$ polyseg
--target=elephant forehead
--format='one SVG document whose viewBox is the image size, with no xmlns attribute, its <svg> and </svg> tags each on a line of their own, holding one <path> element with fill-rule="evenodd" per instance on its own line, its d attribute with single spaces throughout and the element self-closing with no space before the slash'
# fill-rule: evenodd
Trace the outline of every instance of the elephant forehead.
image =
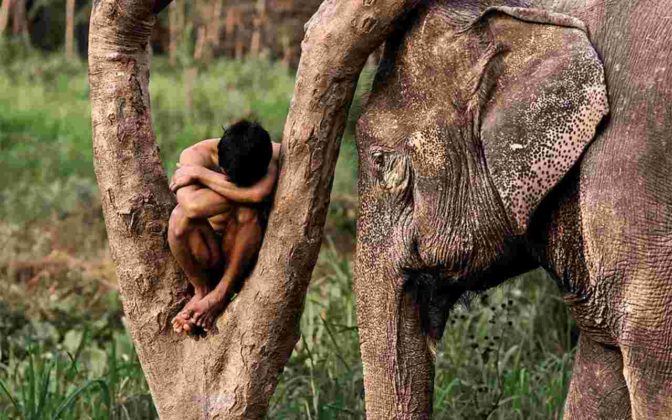
<svg viewBox="0 0 672 420">
<path fill-rule="evenodd" d="M 390 108 L 382 104 L 368 107 L 367 111 L 362 115 L 358 123 L 358 133 L 361 141 L 369 145 L 379 145 L 384 147 L 397 148 L 401 146 L 407 146 L 417 153 L 423 150 L 435 147 L 439 141 L 437 126 L 452 123 L 456 117 L 441 107 L 410 101 L 401 106 Z"/>
<path fill-rule="evenodd" d="M 481 50 L 477 38 L 470 32 L 457 33 L 454 27 L 448 24 L 442 10 L 437 5 L 428 8 L 409 24 L 402 37 L 389 39 L 385 57 L 376 77 L 363 114 L 360 119 L 360 132 L 369 136 L 369 140 L 394 145 L 406 140 L 412 133 L 440 125 L 450 125 L 462 120 L 458 110 L 466 106 L 465 98 L 469 95 L 474 76 L 473 67 L 480 55 Z"/>
<path fill-rule="evenodd" d="M 407 145 L 412 152 L 415 161 L 427 171 L 431 174 L 436 174 L 444 169 L 448 159 L 446 147 L 442 144 L 440 131 L 437 125 L 428 129 L 414 132 L 409 136 Z"/>
<path fill-rule="evenodd" d="M 388 137 L 389 132 L 398 132 L 400 128 L 400 113 L 394 111 L 370 107 L 360 118 L 358 126 L 359 131 L 372 139 L 383 139 Z"/>
</svg>

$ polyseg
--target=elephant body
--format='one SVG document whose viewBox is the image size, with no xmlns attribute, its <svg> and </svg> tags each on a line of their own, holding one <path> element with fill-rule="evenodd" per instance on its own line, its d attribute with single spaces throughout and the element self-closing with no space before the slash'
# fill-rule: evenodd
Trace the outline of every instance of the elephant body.
<svg viewBox="0 0 672 420">
<path fill-rule="evenodd" d="M 440 337 L 451 306 L 466 292 L 483 290 L 540 265 L 557 281 L 582 333 L 565 410 L 565 418 L 672 418 L 672 143 L 672 13 L 663 1 L 541 0 L 533 4 L 516 1 L 441 0 L 424 2 L 397 25 L 397 31 L 389 38 L 367 105 L 358 125 L 357 143 L 360 156 L 360 208 L 355 286 L 365 378 L 367 413 L 371 418 L 422 418 L 430 415 L 433 372 L 432 342 Z"/>
<path fill-rule="evenodd" d="M 541 261 L 565 286 L 569 307 L 585 338 L 581 340 L 566 410 L 569 415 L 579 419 L 586 408 L 593 408 L 601 418 L 628 418 L 611 414 L 608 409 L 612 404 L 598 404 L 603 399 L 615 402 L 614 394 L 629 394 L 633 418 L 670 418 L 672 414 L 672 201 L 672 134 L 672 71 L 672 15 L 665 1 L 592 2 L 548 4 L 556 10 L 579 17 L 588 26 L 593 44 L 604 61 L 611 111 L 601 131 L 580 161 L 574 179 L 555 192 L 558 203 L 541 222 L 535 240 L 543 251 Z M 595 369 L 605 372 L 610 381 L 590 377 Z M 561 232 L 572 225 L 577 236 L 572 238 Z M 585 353 L 592 354 L 588 369 L 582 368 Z"/>
</svg>

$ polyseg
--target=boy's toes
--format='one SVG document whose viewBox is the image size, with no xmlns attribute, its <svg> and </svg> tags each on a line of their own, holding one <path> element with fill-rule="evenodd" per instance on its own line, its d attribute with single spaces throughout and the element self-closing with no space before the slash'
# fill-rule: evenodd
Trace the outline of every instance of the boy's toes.
<svg viewBox="0 0 672 420">
<path fill-rule="evenodd" d="M 197 312 L 195 312 L 192 316 L 189 321 L 189 323 L 199 327 L 201 326 L 200 323 L 202 319 L 202 314 Z"/>
<path fill-rule="evenodd" d="M 214 326 L 214 318 L 208 321 L 206 328 L 208 330 L 212 330 Z"/>
<path fill-rule="evenodd" d="M 173 328 L 176 333 L 181 334 L 183 331 L 184 326 L 184 322 L 179 318 L 176 317 L 173 321 Z"/>
</svg>

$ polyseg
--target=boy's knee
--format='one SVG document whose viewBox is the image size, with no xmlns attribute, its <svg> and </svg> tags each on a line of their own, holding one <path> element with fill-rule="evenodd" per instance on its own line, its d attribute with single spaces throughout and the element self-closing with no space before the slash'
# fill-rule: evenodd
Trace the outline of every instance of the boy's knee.
<svg viewBox="0 0 672 420">
<path fill-rule="evenodd" d="M 246 207 L 240 207 L 237 212 L 237 222 L 243 224 L 250 224 L 258 222 L 258 213 L 256 210 Z"/>
<path fill-rule="evenodd" d="M 190 229 L 191 222 L 184 211 L 179 204 L 173 210 L 170 217 L 169 221 L 169 225 L 168 229 L 169 237 L 179 240 L 185 238 L 188 233 Z"/>
</svg>

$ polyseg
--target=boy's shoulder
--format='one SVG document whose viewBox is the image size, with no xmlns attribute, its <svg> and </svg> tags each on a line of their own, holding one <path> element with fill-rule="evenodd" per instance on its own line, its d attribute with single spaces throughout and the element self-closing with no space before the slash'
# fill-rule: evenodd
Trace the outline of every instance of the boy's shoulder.
<svg viewBox="0 0 672 420">
<path fill-rule="evenodd" d="M 193 145 L 192 147 L 197 149 L 203 156 L 205 158 L 209 161 L 209 165 L 205 165 L 211 168 L 219 167 L 218 146 L 220 139 L 216 138 L 209 139 L 203 140 Z"/>
</svg>

